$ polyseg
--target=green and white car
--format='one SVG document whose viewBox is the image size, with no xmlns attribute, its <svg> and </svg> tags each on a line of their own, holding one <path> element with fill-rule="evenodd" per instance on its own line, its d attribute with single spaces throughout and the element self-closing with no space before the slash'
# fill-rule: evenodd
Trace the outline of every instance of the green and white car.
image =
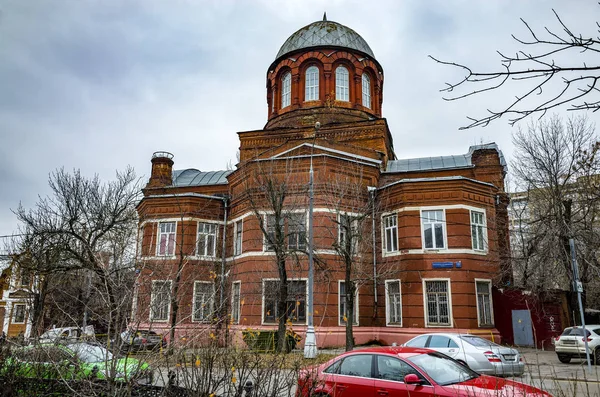
<svg viewBox="0 0 600 397">
<path fill-rule="evenodd" d="M 111 379 L 124 382 L 131 381 L 140 384 L 151 384 L 153 380 L 153 372 L 149 364 L 141 360 L 129 357 L 117 358 L 105 348 L 95 344 L 79 342 L 80 343 L 54 344 L 38 344 L 15 349 L 9 366 L 14 366 L 18 375 L 29 378 L 54 379 L 97 379 L 102 380 Z"/>
</svg>

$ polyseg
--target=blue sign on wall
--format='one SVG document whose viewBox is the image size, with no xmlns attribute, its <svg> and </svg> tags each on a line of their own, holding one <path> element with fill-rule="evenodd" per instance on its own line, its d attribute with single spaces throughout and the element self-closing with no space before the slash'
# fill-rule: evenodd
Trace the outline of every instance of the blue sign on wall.
<svg viewBox="0 0 600 397">
<path fill-rule="evenodd" d="M 433 262 L 432 265 L 433 268 L 452 268 L 454 264 L 453 262 Z"/>
</svg>

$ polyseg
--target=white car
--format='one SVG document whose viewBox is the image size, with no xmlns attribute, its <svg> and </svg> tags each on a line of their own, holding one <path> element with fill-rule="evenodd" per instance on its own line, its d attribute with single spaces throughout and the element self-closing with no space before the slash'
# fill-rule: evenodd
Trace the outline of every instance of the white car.
<svg viewBox="0 0 600 397">
<path fill-rule="evenodd" d="M 569 363 L 572 358 L 586 358 L 585 341 L 582 327 L 567 327 L 559 337 L 555 339 L 555 351 L 560 362 L 565 363 Z M 586 334 L 589 352 L 592 363 L 600 364 L 600 325 L 586 325 Z"/>
<path fill-rule="evenodd" d="M 403 346 L 428 348 L 442 353 L 453 358 L 474 371 L 483 374 L 497 376 L 521 376 L 524 372 L 524 363 L 520 354 L 516 349 L 502 346 L 488 340 L 475 335 L 454 333 L 432 333 L 422 335 L 414 338 L 404 344 Z"/>
</svg>

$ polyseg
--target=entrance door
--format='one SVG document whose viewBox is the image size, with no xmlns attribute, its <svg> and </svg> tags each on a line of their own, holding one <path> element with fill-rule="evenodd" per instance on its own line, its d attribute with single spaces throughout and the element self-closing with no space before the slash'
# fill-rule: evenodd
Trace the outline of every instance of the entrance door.
<svg viewBox="0 0 600 397">
<path fill-rule="evenodd" d="M 529 310 L 512 310 L 512 320 L 514 340 L 514 344 L 518 346 L 533 346 L 534 342 L 532 328 L 531 316 Z"/>
</svg>

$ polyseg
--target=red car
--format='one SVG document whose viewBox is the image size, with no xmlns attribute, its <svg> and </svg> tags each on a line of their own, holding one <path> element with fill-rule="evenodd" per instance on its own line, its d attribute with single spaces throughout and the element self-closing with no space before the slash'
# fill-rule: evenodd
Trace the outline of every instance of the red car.
<svg viewBox="0 0 600 397">
<path fill-rule="evenodd" d="M 324 364 L 302 370 L 299 375 L 296 397 L 322 396 L 321 397 L 404 397 L 436 396 L 441 397 L 469 397 L 552 396 L 546 392 L 525 384 L 501 378 L 479 374 L 441 353 L 428 349 L 404 347 L 383 347 L 363 349 L 345 353 Z"/>
</svg>

